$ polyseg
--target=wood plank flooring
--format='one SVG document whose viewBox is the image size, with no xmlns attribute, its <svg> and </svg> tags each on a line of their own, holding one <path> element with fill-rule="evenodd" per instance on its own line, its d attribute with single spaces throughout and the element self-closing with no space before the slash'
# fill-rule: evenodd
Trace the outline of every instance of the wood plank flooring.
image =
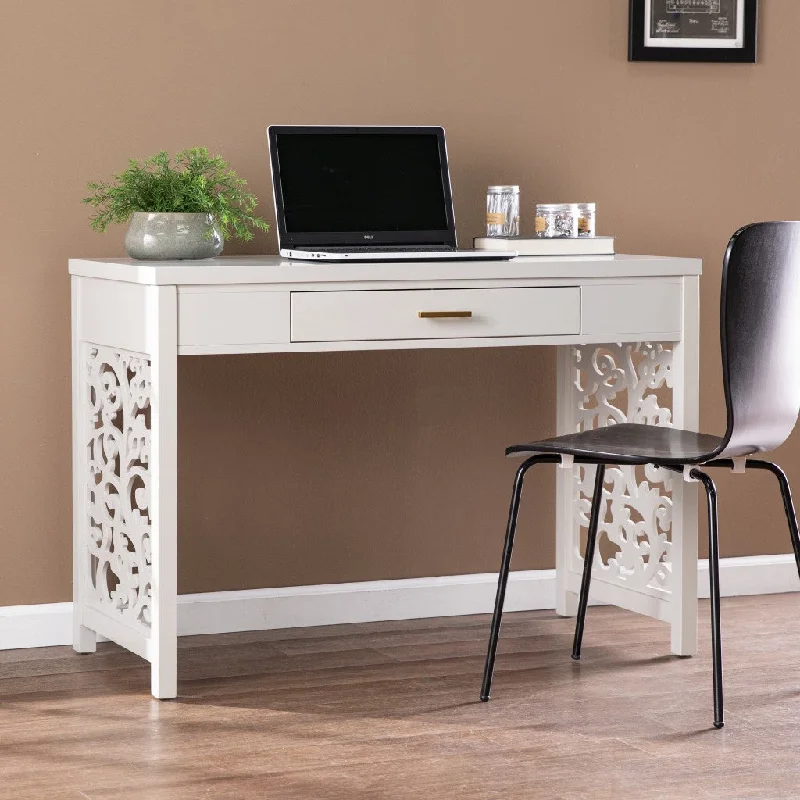
<svg viewBox="0 0 800 800">
<path fill-rule="evenodd" d="M 477 701 L 489 620 L 484 616 L 184 638 L 180 642 L 180 699 L 162 703 L 149 697 L 149 668 L 143 661 L 111 644 L 100 645 L 97 654 L 78 657 L 68 647 L 0 652 L 0 799 L 159 800 L 250 798 L 379 800 L 399 798 L 541 798 L 569 800 L 711 798 L 768 800 L 800 796 L 800 594 L 722 600 L 726 688 L 726 729 L 713 730 L 707 604 L 701 606 L 701 654 L 692 660 L 669 657 L 669 630 L 663 624 L 612 608 L 590 608 L 582 663 L 570 661 L 572 622 L 546 612 L 508 614 L 503 628 L 492 702 Z"/>
</svg>

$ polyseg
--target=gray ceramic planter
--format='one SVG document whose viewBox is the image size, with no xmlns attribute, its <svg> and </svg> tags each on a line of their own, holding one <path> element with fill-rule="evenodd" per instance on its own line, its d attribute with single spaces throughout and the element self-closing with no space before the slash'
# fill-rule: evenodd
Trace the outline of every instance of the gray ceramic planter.
<svg viewBox="0 0 800 800">
<path fill-rule="evenodd" d="M 220 231 L 212 215 L 205 213 L 163 213 L 135 212 L 132 218 L 124 242 L 125 250 L 132 258 L 144 260 L 168 260 L 201 259 L 217 256 L 222 252 L 224 242 Z"/>
</svg>

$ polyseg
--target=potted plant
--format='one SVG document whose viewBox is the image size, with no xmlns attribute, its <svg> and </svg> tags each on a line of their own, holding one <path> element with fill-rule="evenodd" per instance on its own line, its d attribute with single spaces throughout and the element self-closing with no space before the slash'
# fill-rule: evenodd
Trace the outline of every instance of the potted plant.
<svg viewBox="0 0 800 800">
<path fill-rule="evenodd" d="M 258 201 L 254 195 L 245 191 L 246 181 L 237 175 L 220 156 L 211 157 L 207 149 L 198 147 L 179 151 L 173 161 L 165 151 L 139 162 L 131 158 L 127 169 L 112 178 L 112 182 L 91 182 L 87 188 L 92 193 L 81 201 L 97 210 L 91 219 L 91 228 L 103 233 L 111 223 L 130 223 L 125 239 L 125 250 L 132 258 L 152 260 L 209 258 L 221 254 L 225 240 L 232 236 L 245 241 L 253 238 L 253 229 L 269 231 L 269 223 L 254 214 Z"/>
</svg>

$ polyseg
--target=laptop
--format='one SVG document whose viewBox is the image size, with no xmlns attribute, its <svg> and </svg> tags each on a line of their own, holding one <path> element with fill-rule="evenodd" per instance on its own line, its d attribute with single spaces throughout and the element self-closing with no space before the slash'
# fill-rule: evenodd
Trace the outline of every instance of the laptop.
<svg viewBox="0 0 800 800">
<path fill-rule="evenodd" d="M 507 260 L 518 255 L 514 252 L 458 250 L 444 130 L 440 127 L 313 126 L 269 126 L 268 133 L 280 255 L 288 259 L 338 261 L 415 261 L 467 259 Z"/>
</svg>

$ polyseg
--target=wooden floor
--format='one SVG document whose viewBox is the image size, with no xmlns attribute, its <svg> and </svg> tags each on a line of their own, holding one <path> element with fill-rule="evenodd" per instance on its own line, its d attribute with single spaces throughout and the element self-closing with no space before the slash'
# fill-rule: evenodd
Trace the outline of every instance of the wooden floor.
<svg viewBox="0 0 800 800">
<path fill-rule="evenodd" d="M 711 728 L 711 682 L 706 603 L 702 608 L 701 656 L 688 660 L 669 657 L 666 625 L 611 608 L 590 608 L 582 663 L 570 661 L 572 623 L 545 612 L 509 614 L 503 631 L 492 702 L 477 702 L 489 618 L 456 618 L 185 638 L 180 641 L 180 700 L 155 702 L 148 694 L 149 669 L 141 660 L 111 644 L 102 644 L 95 655 L 79 656 L 67 648 L 0 652 L 0 798 L 47 800 L 65 798 L 132 800 L 253 798 L 379 800 L 392 798 L 616 799 L 685 798 L 689 799 L 800 798 L 800 594 L 723 600 L 727 725 L 721 732 Z"/>
</svg>

